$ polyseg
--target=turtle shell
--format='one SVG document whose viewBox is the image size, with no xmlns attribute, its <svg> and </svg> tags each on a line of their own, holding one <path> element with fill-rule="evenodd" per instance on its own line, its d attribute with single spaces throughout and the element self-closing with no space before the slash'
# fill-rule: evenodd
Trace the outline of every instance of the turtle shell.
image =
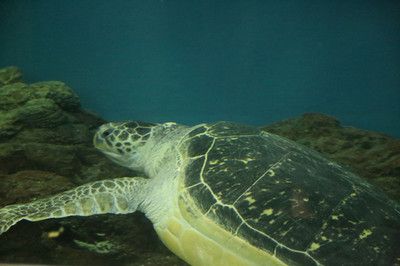
<svg viewBox="0 0 400 266">
<path fill-rule="evenodd" d="M 179 147 L 183 162 L 184 175 L 183 186 L 193 201 L 197 211 L 210 219 L 223 229 L 291 265 L 352 265 L 356 264 L 377 265 L 391 265 L 400 262 L 400 217 L 398 205 L 390 200 L 380 191 L 346 169 L 326 159 L 318 153 L 284 138 L 261 131 L 254 127 L 224 122 L 206 124 L 196 127 L 184 138 Z"/>
</svg>

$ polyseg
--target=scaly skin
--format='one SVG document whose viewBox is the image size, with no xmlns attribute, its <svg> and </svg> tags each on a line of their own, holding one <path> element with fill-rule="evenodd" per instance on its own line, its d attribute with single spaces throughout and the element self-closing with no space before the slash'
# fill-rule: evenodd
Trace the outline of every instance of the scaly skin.
<svg viewBox="0 0 400 266">
<path fill-rule="evenodd" d="M 4 233 L 12 226 L 21 220 L 38 221 L 51 218 L 57 218 L 71 216 L 85 216 L 108 213 L 121 214 L 135 212 L 138 206 L 143 200 L 143 192 L 147 183 L 147 179 L 139 177 L 124 177 L 114 179 L 92 182 L 53 196 L 24 204 L 18 204 L 10 205 L 0 209 L 0 234 Z"/>
</svg>

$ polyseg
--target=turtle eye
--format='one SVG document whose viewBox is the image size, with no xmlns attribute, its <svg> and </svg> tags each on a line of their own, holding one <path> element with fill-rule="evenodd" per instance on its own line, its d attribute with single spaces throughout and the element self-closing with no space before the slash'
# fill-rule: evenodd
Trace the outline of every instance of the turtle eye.
<svg viewBox="0 0 400 266">
<path fill-rule="evenodd" d="M 104 139 L 105 138 L 110 135 L 113 131 L 113 129 L 108 129 L 104 131 L 103 131 L 101 135 Z"/>
</svg>

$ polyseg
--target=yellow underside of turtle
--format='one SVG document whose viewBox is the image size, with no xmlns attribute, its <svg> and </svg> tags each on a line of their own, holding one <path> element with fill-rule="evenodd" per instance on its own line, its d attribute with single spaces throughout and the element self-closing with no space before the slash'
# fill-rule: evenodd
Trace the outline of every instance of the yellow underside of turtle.
<svg viewBox="0 0 400 266">
<path fill-rule="evenodd" d="M 264 265 L 273 266 L 285 266 L 286 264 L 274 256 L 254 246 L 237 236 L 233 235 L 216 224 L 206 216 L 202 215 L 195 218 L 189 213 L 180 213 L 185 208 L 181 208 L 175 211 L 175 215 L 168 220 L 165 227 L 161 228 L 156 228 L 157 233 L 165 245 L 178 256 L 193 266 L 223 266 L 221 265 L 236 266 Z"/>
</svg>

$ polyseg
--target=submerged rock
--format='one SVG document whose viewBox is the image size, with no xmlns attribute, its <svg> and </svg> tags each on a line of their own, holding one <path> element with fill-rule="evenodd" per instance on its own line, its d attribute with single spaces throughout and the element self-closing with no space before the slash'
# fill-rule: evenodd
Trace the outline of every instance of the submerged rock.
<svg viewBox="0 0 400 266">
<path fill-rule="evenodd" d="M 11 84 L 0 87 L 0 111 L 11 111 L 16 108 L 20 107 L 30 99 L 32 99 L 31 95 L 31 91 L 29 90 L 29 86 L 26 84 L 21 82 L 17 82 L 19 83 Z"/>
<path fill-rule="evenodd" d="M 65 111 L 72 111 L 80 109 L 80 102 L 78 96 L 73 91 L 73 90 L 64 83 L 59 81 L 48 81 L 35 83 L 29 85 L 22 82 L 13 83 L 0 87 L 0 110 L 5 111 L 9 111 L 16 108 L 21 107 L 30 100 L 37 99 L 48 99 L 52 101 Z"/>
<path fill-rule="evenodd" d="M 41 198 L 51 193 L 53 194 L 73 188 L 75 185 L 67 178 L 50 172 L 35 170 L 18 171 L 10 175 L 2 176 L 0 175 L 1 184 L 0 189 L 0 194 L 3 195 L 1 205 L 28 202 L 33 198 Z"/>
<path fill-rule="evenodd" d="M 98 152 L 92 145 L 93 134 L 97 127 L 105 122 L 100 117 L 81 109 L 78 96 L 65 83 L 57 81 L 40 82 L 32 84 L 24 84 L 13 69 L 0 70 L 0 207 L 10 204 L 25 202 L 63 191 L 81 184 L 101 179 L 136 175 L 136 173 L 115 164 Z M 0 236 L 0 262 L 87 265 L 120 265 L 124 264 L 137 265 L 186 265 L 165 248 L 158 239 L 149 221 L 140 213 L 128 215 L 107 215 L 87 217 L 72 217 L 59 220 L 48 220 L 36 223 L 24 222 L 19 223 L 6 234 Z M 92 248 L 100 243 L 112 243 L 112 252 L 101 253 Z"/>
<path fill-rule="evenodd" d="M 22 80 L 22 74 L 21 70 L 18 67 L 12 66 L 8 67 L 2 68 L 0 70 L 0 86 L 14 83 L 18 82 Z"/>
<path fill-rule="evenodd" d="M 23 107 L 17 109 L 17 114 L 18 120 L 27 127 L 49 128 L 53 128 L 66 122 L 67 122 L 68 118 L 66 114 L 63 111 L 53 100 L 45 98 L 40 98 L 38 99 L 32 99 L 25 103 Z"/>
<path fill-rule="evenodd" d="M 0 141 L 4 139 L 8 139 L 16 134 L 22 129 L 22 125 L 18 123 L 17 122 L 17 116 L 13 113 L 0 112 Z"/>
<path fill-rule="evenodd" d="M 76 118 L 74 118 L 74 112 L 85 112 L 80 109 L 80 104 L 78 96 L 67 86 L 63 82 L 51 81 L 49 82 L 41 82 L 30 85 L 21 82 L 10 84 L 0 87 L 0 139 L 8 138 L 12 137 L 24 128 L 39 128 L 43 127 L 52 128 L 65 124 L 76 124 Z"/>
<path fill-rule="evenodd" d="M 44 82 L 40 82 L 36 83 L 30 85 L 30 87 L 34 92 L 34 96 L 42 98 L 50 99 L 55 102 L 58 106 L 64 110 L 69 111 L 74 111 L 80 109 L 80 102 L 79 98 L 73 91 L 73 90 L 64 83 L 59 81 L 48 81 Z"/>
</svg>

